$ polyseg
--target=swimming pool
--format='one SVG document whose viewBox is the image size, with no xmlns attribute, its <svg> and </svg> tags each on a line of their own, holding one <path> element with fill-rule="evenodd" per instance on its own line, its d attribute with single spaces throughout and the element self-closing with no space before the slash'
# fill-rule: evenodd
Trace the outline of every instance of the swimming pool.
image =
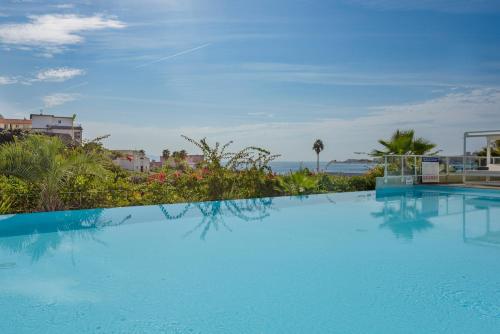
<svg viewBox="0 0 500 334">
<path fill-rule="evenodd" d="M 500 192 L 438 187 L 416 187 L 417 190 L 392 190 L 384 193 L 362 192 L 310 196 L 74 211 L 0 216 L 0 333 L 427 333 L 500 333 Z"/>
</svg>

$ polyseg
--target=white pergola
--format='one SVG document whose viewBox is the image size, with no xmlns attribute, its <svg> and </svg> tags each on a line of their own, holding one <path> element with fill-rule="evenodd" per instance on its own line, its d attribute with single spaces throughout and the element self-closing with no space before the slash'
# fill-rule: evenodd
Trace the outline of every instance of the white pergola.
<svg viewBox="0 0 500 334">
<path fill-rule="evenodd" d="M 489 131 L 479 131 L 465 132 L 464 135 L 464 155 L 465 157 L 467 152 L 466 148 L 467 138 L 473 138 L 482 137 L 486 139 L 487 157 L 486 155 L 487 162 L 487 166 L 489 166 L 491 162 L 491 143 L 497 140 L 500 140 L 500 130 L 493 130 Z"/>
<path fill-rule="evenodd" d="M 491 147 L 493 142 L 500 139 L 500 130 L 491 130 L 489 131 L 472 131 L 464 133 L 463 144 L 463 159 L 464 163 L 463 172 L 463 180 L 465 184 L 466 178 L 466 172 L 465 172 L 467 149 L 467 139 L 470 138 L 478 138 L 478 137 L 486 139 L 486 147 L 487 151 L 486 160 L 486 166 L 489 170 L 492 161 L 491 156 Z"/>
</svg>

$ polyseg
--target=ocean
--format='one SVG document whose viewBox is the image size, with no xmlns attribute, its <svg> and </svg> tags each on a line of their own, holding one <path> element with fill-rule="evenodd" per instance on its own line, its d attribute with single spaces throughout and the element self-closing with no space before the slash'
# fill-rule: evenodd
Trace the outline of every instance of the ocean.
<svg viewBox="0 0 500 334">
<path fill-rule="evenodd" d="M 377 164 L 369 163 L 332 163 L 326 169 L 327 162 L 320 162 L 320 171 L 325 171 L 330 173 L 334 173 L 354 175 L 360 175 L 366 172 L 375 166 Z M 274 161 L 269 164 L 273 171 L 279 174 L 284 174 L 292 171 L 296 171 L 302 168 L 307 168 L 311 171 L 316 171 L 316 161 Z"/>
<path fill-rule="evenodd" d="M 372 168 L 377 164 L 369 163 L 331 163 L 326 170 L 326 172 L 333 173 L 353 175 L 361 175 Z M 316 171 L 316 161 L 273 161 L 269 163 L 274 173 L 281 174 L 285 174 L 291 171 L 296 171 L 302 168 L 307 168 L 311 171 Z M 325 161 L 320 161 L 320 170 L 325 172 L 326 165 L 329 163 Z M 149 155 L 148 157 L 157 161 L 161 160 L 159 156 L 155 156 Z"/>
</svg>

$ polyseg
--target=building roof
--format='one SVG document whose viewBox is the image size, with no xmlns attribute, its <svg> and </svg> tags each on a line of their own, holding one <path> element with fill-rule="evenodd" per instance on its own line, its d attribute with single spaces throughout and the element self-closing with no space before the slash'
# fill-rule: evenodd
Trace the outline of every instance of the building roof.
<svg viewBox="0 0 500 334">
<path fill-rule="evenodd" d="M 0 118 L 0 123 L 3 124 L 25 124 L 29 125 L 33 123 L 32 122 L 31 120 L 23 119 L 12 119 Z"/>
<path fill-rule="evenodd" d="M 193 162 L 200 162 L 204 160 L 204 155 L 187 155 L 186 158 L 186 160 Z"/>
<path fill-rule="evenodd" d="M 43 128 L 37 127 L 38 128 L 33 128 L 33 130 L 37 130 L 38 129 L 42 130 L 59 129 L 76 130 L 83 130 L 81 126 L 80 125 L 70 126 L 53 125 L 49 125 L 46 127 L 41 127 Z"/>
<path fill-rule="evenodd" d="M 111 151 L 121 153 L 128 153 L 132 154 L 135 153 L 139 154 L 143 154 L 146 153 L 142 150 L 125 149 L 114 149 Z"/>
<path fill-rule="evenodd" d="M 47 116 L 55 118 L 62 118 L 73 119 L 73 117 L 71 116 L 57 116 L 50 114 L 30 114 L 30 119 L 32 119 L 34 115 L 35 116 Z"/>
</svg>

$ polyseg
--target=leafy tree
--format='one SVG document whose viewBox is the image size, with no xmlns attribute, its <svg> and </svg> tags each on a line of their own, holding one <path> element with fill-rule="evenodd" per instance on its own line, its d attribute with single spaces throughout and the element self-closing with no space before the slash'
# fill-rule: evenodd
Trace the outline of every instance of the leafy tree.
<svg viewBox="0 0 500 334">
<path fill-rule="evenodd" d="M 205 160 L 199 165 L 199 168 L 206 171 L 205 181 L 209 199 L 235 198 L 235 194 L 240 194 L 249 189 L 269 189 L 266 182 L 265 177 L 266 173 L 272 171 L 268 163 L 278 157 L 278 155 L 273 155 L 268 150 L 257 147 L 248 147 L 236 152 L 229 152 L 228 149 L 233 142 L 231 141 L 223 145 L 217 142 L 214 146 L 210 146 L 205 138 L 197 141 L 186 136 L 182 136 L 186 140 L 199 148 L 202 152 Z"/>
<path fill-rule="evenodd" d="M 204 162 L 202 165 L 214 168 L 220 168 L 225 167 L 231 170 L 252 169 L 270 171 L 269 163 L 280 156 L 278 155 L 273 155 L 270 151 L 258 147 L 250 146 L 236 152 L 228 152 L 227 149 L 233 144 L 233 140 L 221 146 L 220 142 L 216 142 L 215 146 L 211 147 L 205 138 L 198 141 L 195 140 L 183 135 L 182 137 L 199 148 L 201 150 L 204 157 Z"/>
<path fill-rule="evenodd" d="M 317 155 L 317 171 L 319 174 L 319 168 L 320 170 L 319 163 L 319 158 L 320 152 L 324 150 L 324 145 L 322 141 L 323 140 L 318 139 L 314 142 L 312 150 L 313 149 L 316 153 Z"/>
<path fill-rule="evenodd" d="M 66 148 L 59 138 L 36 135 L 31 135 L 24 140 L 14 142 L 0 146 L 0 173 L 8 176 L 12 176 L 33 184 L 38 192 L 38 208 L 49 211 L 64 209 L 64 205 L 59 192 L 69 184 L 75 175 L 88 175 L 94 178 L 103 176 L 106 172 L 101 163 L 101 157 L 92 153 L 84 153 L 79 150 Z"/>
<path fill-rule="evenodd" d="M 386 149 L 382 150 L 372 150 L 372 156 L 381 156 L 394 154 L 397 155 L 436 155 L 439 151 L 432 151 L 437 145 L 423 138 L 415 138 L 415 134 L 414 130 L 398 130 L 391 136 L 389 140 L 382 140 L 377 141 Z"/>
<path fill-rule="evenodd" d="M 181 161 L 186 160 L 187 156 L 187 151 L 185 150 L 181 150 L 179 151 L 174 151 L 171 156 L 172 156 L 173 159 L 177 161 Z"/>
<path fill-rule="evenodd" d="M 163 156 L 164 160 L 168 160 L 170 156 L 171 153 L 170 152 L 168 149 L 164 149 L 162 152 L 162 158 Z"/>
</svg>

